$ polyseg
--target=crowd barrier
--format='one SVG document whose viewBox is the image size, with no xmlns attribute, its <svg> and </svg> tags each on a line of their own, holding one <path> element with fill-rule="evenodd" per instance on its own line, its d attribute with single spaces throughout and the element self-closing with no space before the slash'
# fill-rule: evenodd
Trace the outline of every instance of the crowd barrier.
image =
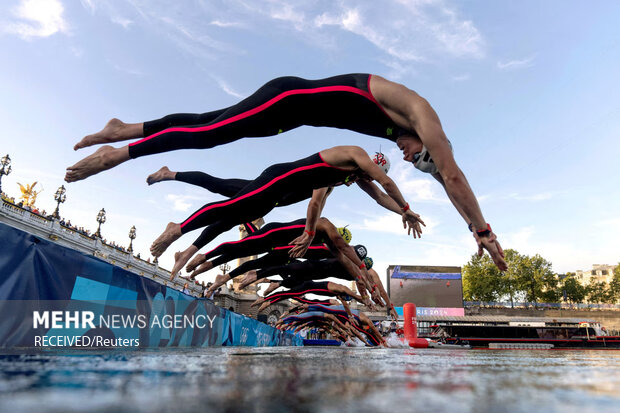
<svg viewBox="0 0 620 413">
<path fill-rule="evenodd" d="M 195 298 L 92 256 L 64 247 L 7 225 L 0 223 L 0 336 L 0 348 L 95 347 L 147 347 L 257 346 L 302 345 L 301 337 L 286 333 L 253 319 L 216 306 L 209 300 Z"/>
</svg>

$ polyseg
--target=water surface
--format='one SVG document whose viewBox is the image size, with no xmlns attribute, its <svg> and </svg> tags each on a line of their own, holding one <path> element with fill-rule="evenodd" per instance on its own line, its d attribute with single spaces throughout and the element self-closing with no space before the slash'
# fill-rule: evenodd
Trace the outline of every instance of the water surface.
<svg viewBox="0 0 620 413">
<path fill-rule="evenodd" d="M 620 351 L 375 349 L 317 348 L 233 348 L 227 347 L 111 352 L 50 352 L 31 355 L 7 354 L 0 356 L 0 411 L 49 412 L 85 411 L 170 412 L 198 411 L 209 412 L 394 412 L 409 411 L 432 412 L 620 412 Z"/>
</svg>

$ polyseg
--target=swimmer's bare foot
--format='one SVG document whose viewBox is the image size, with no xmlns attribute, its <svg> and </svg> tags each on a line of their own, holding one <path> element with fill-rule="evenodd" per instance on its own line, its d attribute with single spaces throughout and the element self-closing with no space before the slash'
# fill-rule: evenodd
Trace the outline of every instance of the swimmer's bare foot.
<svg viewBox="0 0 620 413">
<path fill-rule="evenodd" d="M 74 150 L 76 150 L 98 144 L 117 142 L 130 139 L 143 137 L 143 123 L 133 124 L 127 124 L 113 117 L 100 132 L 86 136 L 74 146 Z"/>
<path fill-rule="evenodd" d="M 205 296 L 209 296 L 217 289 L 228 281 L 230 280 L 230 276 L 221 274 L 220 274 L 218 275 L 217 275 L 213 284 L 205 291 Z"/>
<path fill-rule="evenodd" d="M 177 172 L 170 171 L 167 166 L 163 166 L 161 169 L 147 177 L 146 181 L 149 186 L 155 183 L 167 180 L 174 180 Z"/>
<path fill-rule="evenodd" d="M 268 301 L 264 301 L 266 302 L 263 302 L 257 311 L 257 313 L 259 313 L 261 312 L 271 305 L 272 304 Z"/>
<path fill-rule="evenodd" d="M 249 306 L 252 307 L 257 306 L 263 304 L 265 300 L 264 299 L 263 297 L 259 297 Z"/>
<path fill-rule="evenodd" d="M 92 154 L 81 160 L 72 166 L 66 169 L 65 181 L 70 183 L 81 180 L 105 170 L 110 169 L 130 159 L 129 154 L 128 147 L 117 148 L 107 145 L 98 149 Z"/>
<path fill-rule="evenodd" d="M 280 286 L 280 283 L 276 282 L 270 282 L 270 284 L 268 288 L 264 291 L 264 294 L 265 296 L 269 294 L 275 290 Z"/>
<path fill-rule="evenodd" d="M 186 267 L 186 271 L 189 272 L 193 271 L 201 264 L 205 263 L 207 257 L 203 254 L 198 254 L 200 255 L 195 256 L 188 264 Z M 210 269 L 214 266 L 211 263 L 211 268 L 208 269 Z"/>
<path fill-rule="evenodd" d="M 152 244 L 150 248 L 150 251 L 153 256 L 158 257 L 162 255 L 168 247 L 182 235 L 181 230 L 180 224 L 170 222 L 167 226 L 165 230 Z"/>
<path fill-rule="evenodd" d="M 257 273 L 255 270 L 251 270 L 244 276 L 239 285 L 239 288 L 242 289 L 248 286 L 257 280 Z"/>
<path fill-rule="evenodd" d="M 212 262 L 206 262 L 198 267 L 196 270 L 194 270 L 190 276 L 190 279 L 195 279 L 196 276 L 204 272 L 208 271 L 214 267 Z"/>
<path fill-rule="evenodd" d="M 189 248 L 182 252 L 176 252 L 174 256 L 175 260 L 175 263 L 171 272 L 170 280 L 173 280 L 176 274 L 179 273 L 187 261 L 194 255 L 197 250 L 197 248 L 192 245 Z M 194 278 L 189 277 L 192 279 Z"/>
</svg>

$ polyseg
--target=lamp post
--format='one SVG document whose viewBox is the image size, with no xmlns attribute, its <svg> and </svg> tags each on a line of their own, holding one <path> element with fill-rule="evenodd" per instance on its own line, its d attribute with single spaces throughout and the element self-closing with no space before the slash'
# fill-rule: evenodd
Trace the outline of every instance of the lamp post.
<svg viewBox="0 0 620 413">
<path fill-rule="evenodd" d="M 1 158 L 0 161 L 1 168 L 0 171 L 0 193 L 1 191 L 1 182 L 2 176 L 10 174 L 12 169 L 11 168 L 10 163 L 11 165 L 11 160 L 8 154 L 7 155 Z"/>
<path fill-rule="evenodd" d="M 219 268 L 223 273 L 223 275 L 227 275 L 225 274 L 230 270 L 230 266 L 226 263 L 225 263 L 221 265 L 220 264 Z"/>
<path fill-rule="evenodd" d="M 132 226 L 129 232 L 130 244 L 128 250 L 128 252 L 132 253 L 133 252 L 132 243 L 133 241 L 136 237 L 136 230 L 135 226 Z"/>
<path fill-rule="evenodd" d="M 104 208 L 102 208 L 97 215 L 96 219 L 98 223 L 99 223 L 98 228 L 95 234 L 95 236 L 101 238 L 100 228 L 102 224 L 106 222 L 106 213 Z"/>
<path fill-rule="evenodd" d="M 59 212 L 59 206 L 60 204 L 65 202 L 66 200 L 66 190 L 63 184 L 62 186 L 58 188 L 54 196 L 54 200 L 58 203 L 57 204 L 56 208 L 53 214 L 53 218 L 60 219 Z"/>
</svg>

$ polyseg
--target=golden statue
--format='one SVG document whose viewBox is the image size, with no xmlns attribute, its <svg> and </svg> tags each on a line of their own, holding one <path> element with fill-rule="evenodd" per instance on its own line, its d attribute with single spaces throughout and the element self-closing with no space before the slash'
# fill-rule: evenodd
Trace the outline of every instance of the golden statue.
<svg viewBox="0 0 620 413">
<path fill-rule="evenodd" d="M 34 188 L 38 182 L 36 180 L 33 184 L 24 186 L 18 182 L 18 184 L 22 193 L 20 199 L 23 200 L 23 205 L 33 208 L 36 201 L 37 196 L 41 191 L 35 191 Z"/>
</svg>

